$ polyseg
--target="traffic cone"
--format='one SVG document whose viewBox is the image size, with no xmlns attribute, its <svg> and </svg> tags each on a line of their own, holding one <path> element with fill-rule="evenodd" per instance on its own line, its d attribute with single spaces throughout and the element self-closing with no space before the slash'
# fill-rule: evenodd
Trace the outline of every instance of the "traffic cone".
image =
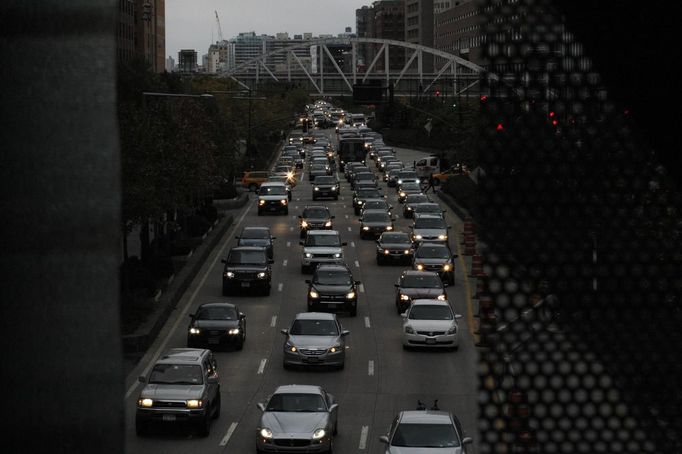
<svg viewBox="0 0 682 454">
<path fill-rule="evenodd" d="M 468 256 L 472 256 L 475 254 L 476 250 L 476 238 L 474 234 L 465 236 L 464 241 L 464 250 L 463 254 Z"/>
<path fill-rule="evenodd" d="M 472 262 L 471 273 L 468 277 L 485 277 L 486 275 L 483 266 L 483 256 L 476 254 L 472 255 Z"/>
<path fill-rule="evenodd" d="M 506 411 L 507 423 L 507 431 L 512 435 L 513 443 L 513 453 L 531 453 L 536 445 L 536 437 L 535 432 L 530 426 L 529 421 L 531 413 L 526 394 L 522 390 L 515 388 L 510 391 L 508 398 L 508 403 Z"/>
<path fill-rule="evenodd" d="M 475 234 L 475 225 L 473 221 L 473 218 L 469 217 L 466 217 L 463 222 L 463 228 L 462 235 L 464 236 L 468 234 Z"/>
<path fill-rule="evenodd" d="M 485 319 L 485 314 L 494 313 L 495 309 L 494 301 L 490 295 L 482 295 L 479 300 L 478 309 L 478 313 L 473 316 L 479 318 L 484 317 Z"/>
<path fill-rule="evenodd" d="M 472 298 L 479 299 L 487 295 L 488 295 L 487 282 L 487 274 L 483 274 L 485 275 L 479 276 L 477 278 L 477 285 L 476 292 Z"/>
</svg>

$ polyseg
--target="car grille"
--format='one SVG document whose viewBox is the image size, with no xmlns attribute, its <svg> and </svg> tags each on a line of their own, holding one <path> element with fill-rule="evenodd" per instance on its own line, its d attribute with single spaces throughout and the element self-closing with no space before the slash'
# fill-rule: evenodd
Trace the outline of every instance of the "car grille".
<svg viewBox="0 0 682 454">
<path fill-rule="evenodd" d="M 344 301 L 345 299 L 345 295 L 320 295 L 320 299 L 323 301 Z"/>
<path fill-rule="evenodd" d="M 226 331 L 224 330 L 209 330 L 208 333 L 209 336 L 220 336 L 226 333 Z"/>
<path fill-rule="evenodd" d="M 332 259 L 334 258 L 334 254 L 313 254 L 312 258 L 315 259 Z"/>
<path fill-rule="evenodd" d="M 159 408 L 185 408 L 187 404 L 183 401 L 160 401 L 154 400 L 154 407 Z"/>
<path fill-rule="evenodd" d="M 310 445 L 311 440 L 307 439 L 274 439 L 273 441 L 275 445 L 285 447 L 302 447 Z"/>
<path fill-rule="evenodd" d="M 417 331 L 417 334 L 422 335 L 428 336 L 432 336 L 445 335 L 445 331 Z"/>
<path fill-rule="evenodd" d="M 299 349 L 299 352 L 304 355 L 311 356 L 320 356 L 326 353 L 326 350 L 321 350 L 303 349 Z"/>
<path fill-rule="evenodd" d="M 257 273 L 255 272 L 239 272 L 234 275 L 238 279 L 256 279 L 257 277 Z"/>
</svg>

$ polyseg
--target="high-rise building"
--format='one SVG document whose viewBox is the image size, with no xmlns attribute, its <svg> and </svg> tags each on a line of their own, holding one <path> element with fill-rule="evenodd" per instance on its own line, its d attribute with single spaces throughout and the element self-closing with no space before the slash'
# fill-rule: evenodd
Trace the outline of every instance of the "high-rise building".
<svg viewBox="0 0 682 454">
<path fill-rule="evenodd" d="M 167 56 L 169 57 L 166 60 L 166 66 L 165 68 L 167 72 L 171 72 L 175 71 L 175 61 L 171 56 Z"/>
<path fill-rule="evenodd" d="M 477 64 L 483 66 L 483 46 L 485 42 L 484 31 L 481 27 L 482 16 L 476 1 L 470 0 L 456 0 L 451 8 L 436 15 L 434 30 L 434 47 L 453 54 Z"/>
<path fill-rule="evenodd" d="M 434 0 L 405 0 L 405 28 L 404 41 L 429 47 L 433 47 L 434 43 Z M 425 72 L 433 72 L 433 56 L 427 53 L 423 54 L 422 69 Z"/>
<path fill-rule="evenodd" d="M 461 1 L 451 0 L 434 0 L 434 16 L 448 10 L 457 4 L 461 3 Z"/>
<path fill-rule="evenodd" d="M 405 34 L 405 0 L 380 0 L 373 3 L 374 17 L 374 33 L 373 37 L 383 39 L 403 41 Z M 389 56 L 389 69 L 394 70 L 398 70 L 402 69 L 405 63 L 405 52 L 403 48 L 394 47 L 390 49 Z M 386 65 L 383 54 L 377 61 L 375 68 L 378 70 L 384 70 Z M 379 50 L 379 45 L 374 45 L 373 58 Z M 371 61 L 366 64 L 371 64 Z"/>
<path fill-rule="evenodd" d="M 197 66 L 197 52 L 192 49 L 184 49 L 179 51 L 178 56 L 178 71 L 182 73 L 196 73 L 198 69 Z"/>
<path fill-rule="evenodd" d="M 206 69 L 206 72 L 213 74 L 221 72 L 227 69 L 229 59 L 230 45 L 229 41 L 223 40 L 210 45 L 208 51 L 208 65 Z"/>
<path fill-rule="evenodd" d="M 163 72 L 165 68 L 165 0 L 119 0 L 117 27 L 117 57 L 119 61 L 128 62 L 137 56 L 143 58 L 155 72 Z"/>
<path fill-rule="evenodd" d="M 356 9 L 356 32 L 358 38 L 370 38 L 374 37 L 374 8 L 369 6 L 362 6 L 362 8 Z M 372 50 L 372 46 L 364 45 L 358 48 L 357 53 L 358 66 L 363 67 L 369 65 L 373 57 Z"/>
<path fill-rule="evenodd" d="M 290 39 L 287 33 L 281 33 L 277 36 L 257 35 L 253 31 L 240 34 L 229 41 L 229 50 L 228 69 L 236 68 L 252 59 L 272 51 L 281 50 L 312 38 L 312 33 L 309 38 L 305 38 L 305 33 L 303 39 Z M 286 71 L 289 64 L 293 73 L 302 72 L 295 58 L 290 56 L 288 52 L 281 51 L 268 57 L 265 63 L 269 69 L 277 71 Z M 310 70 L 311 57 L 308 48 L 292 50 L 307 70 Z M 255 64 L 245 68 L 241 68 L 240 72 L 256 73 L 257 68 Z M 267 71 L 259 66 L 258 70 L 267 76 Z"/>
</svg>

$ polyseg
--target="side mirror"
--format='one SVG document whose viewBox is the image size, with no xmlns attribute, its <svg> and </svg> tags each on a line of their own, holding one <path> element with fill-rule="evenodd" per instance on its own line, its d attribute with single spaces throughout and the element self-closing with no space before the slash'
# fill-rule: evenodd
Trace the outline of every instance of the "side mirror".
<svg viewBox="0 0 682 454">
<path fill-rule="evenodd" d="M 343 330 L 341 334 L 341 335 L 345 337 L 346 336 L 350 334 L 350 331 L 348 330 Z"/>
<path fill-rule="evenodd" d="M 343 242 L 342 241 L 341 246 L 347 246 L 347 242 Z"/>
<path fill-rule="evenodd" d="M 275 240 L 278 238 L 276 237 L 271 237 L 271 240 Z"/>
<path fill-rule="evenodd" d="M 304 242 L 303 241 L 299 241 L 299 245 L 303 246 L 304 244 Z"/>
<path fill-rule="evenodd" d="M 274 264 L 275 260 L 274 262 L 274 259 L 268 259 L 268 263 L 270 264 Z"/>
<path fill-rule="evenodd" d="M 296 216 L 300 219 L 303 217 L 300 215 Z"/>
<path fill-rule="evenodd" d="M 447 226 L 447 229 L 451 229 L 453 227 L 451 226 Z"/>
<path fill-rule="evenodd" d="M 333 215 L 329 218 L 331 219 L 335 219 L 335 215 Z"/>
<path fill-rule="evenodd" d="M 217 375 L 212 375 L 208 377 L 207 378 L 207 383 L 210 384 L 219 384 L 219 380 Z"/>
<path fill-rule="evenodd" d="M 461 314 L 456 314 L 454 315 L 455 319 L 459 319 L 463 317 L 463 315 Z"/>
<path fill-rule="evenodd" d="M 221 263 L 225 264 L 226 262 L 227 264 L 226 260 L 227 259 L 221 259 Z"/>
<path fill-rule="evenodd" d="M 462 444 L 469 444 L 473 443 L 473 439 L 470 437 L 466 437 L 462 439 Z"/>
<path fill-rule="evenodd" d="M 408 318 L 407 317 L 407 312 L 405 312 L 401 314 L 401 317 L 404 319 Z"/>
<path fill-rule="evenodd" d="M 452 259 L 455 259 L 459 257 L 458 254 L 453 254 L 452 257 Z"/>
<path fill-rule="evenodd" d="M 330 413 L 336 410 L 337 410 L 338 406 L 338 405 L 339 404 L 335 403 L 331 405 L 330 404 L 329 411 Z"/>
<path fill-rule="evenodd" d="M 361 281 L 355 281 L 355 285 L 360 285 L 361 283 Z"/>
<path fill-rule="evenodd" d="M 285 335 L 288 335 L 289 332 L 288 329 L 281 329 L 281 333 Z"/>
<path fill-rule="evenodd" d="M 389 444 L 389 440 L 387 436 L 383 435 L 385 436 L 380 436 L 379 439 L 380 442 L 385 444 Z"/>
<path fill-rule="evenodd" d="M 305 282 L 307 284 L 311 284 L 311 280 L 310 279 L 306 279 Z"/>
<path fill-rule="evenodd" d="M 394 283 L 394 287 L 398 288 L 399 286 L 400 288 L 400 284 L 398 283 Z"/>
<path fill-rule="evenodd" d="M 239 318 L 242 319 L 246 318 L 246 315 L 244 313 L 240 312 L 239 314 Z"/>
<path fill-rule="evenodd" d="M 256 405 L 258 409 L 259 409 L 264 412 L 266 408 L 264 403 L 257 403 Z"/>
<path fill-rule="evenodd" d="M 235 236 L 234 238 L 238 240 L 240 239 L 240 236 Z"/>
<path fill-rule="evenodd" d="M 145 384 L 147 381 L 146 377 L 144 376 L 139 376 L 138 379 L 139 382 Z"/>
</svg>

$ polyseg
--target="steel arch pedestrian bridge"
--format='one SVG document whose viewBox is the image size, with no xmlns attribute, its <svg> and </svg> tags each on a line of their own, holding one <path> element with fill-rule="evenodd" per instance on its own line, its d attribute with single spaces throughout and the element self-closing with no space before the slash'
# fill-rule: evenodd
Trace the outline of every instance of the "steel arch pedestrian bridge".
<svg viewBox="0 0 682 454">
<path fill-rule="evenodd" d="M 384 88 L 392 87 L 394 96 L 422 96 L 432 94 L 437 90 L 445 96 L 476 95 L 480 93 L 480 80 L 484 78 L 497 79 L 494 74 L 488 73 L 486 69 L 460 57 L 444 51 L 403 41 L 369 38 L 320 38 L 300 42 L 264 53 L 225 71 L 223 75 L 232 78 L 243 87 L 250 90 L 266 81 L 287 83 L 305 87 L 311 92 L 320 96 L 352 96 L 354 84 L 380 81 Z M 340 67 L 333 55 L 330 46 L 349 46 L 350 64 L 344 63 L 344 70 Z M 365 67 L 358 65 L 360 52 L 370 48 L 373 56 L 370 64 Z M 402 70 L 397 71 L 389 56 L 397 54 L 406 56 Z M 307 48 L 311 59 L 317 62 L 316 67 L 305 65 L 301 56 Z M 430 55 L 429 59 L 433 59 L 433 71 L 424 71 L 425 55 Z"/>
</svg>

